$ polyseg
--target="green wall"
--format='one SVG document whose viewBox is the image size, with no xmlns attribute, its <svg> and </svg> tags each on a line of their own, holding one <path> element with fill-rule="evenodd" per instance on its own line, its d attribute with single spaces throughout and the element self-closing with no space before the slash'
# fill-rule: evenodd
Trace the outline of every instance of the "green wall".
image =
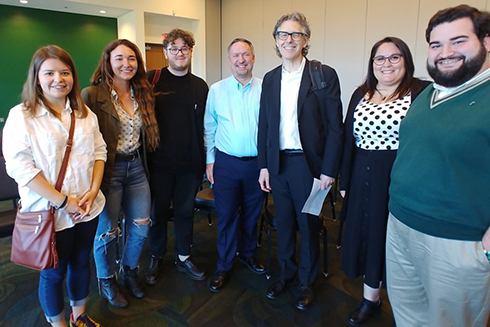
<svg viewBox="0 0 490 327">
<path fill-rule="evenodd" d="M 82 88 L 89 85 L 89 79 L 99 61 L 103 48 L 112 40 L 117 38 L 117 19 L 33 9 L 11 6 L 0 5 L 0 61 L 1 65 L 0 74 L 0 130 L 4 124 L 1 118 L 6 119 L 9 110 L 20 102 L 20 96 L 32 56 L 39 47 L 51 44 L 55 44 L 67 50 L 74 59 Z"/>
</svg>

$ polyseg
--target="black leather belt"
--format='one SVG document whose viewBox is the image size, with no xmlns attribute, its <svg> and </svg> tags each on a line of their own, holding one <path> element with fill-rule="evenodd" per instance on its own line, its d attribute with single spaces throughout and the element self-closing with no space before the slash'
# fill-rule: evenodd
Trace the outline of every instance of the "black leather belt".
<svg viewBox="0 0 490 327">
<path fill-rule="evenodd" d="M 243 161 L 251 161 L 257 158 L 257 156 L 250 156 L 248 157 L 234 157 L 236 158 Z"/>
<path fill-rule="evenodd" d="M 299 149 L 286 149 L 279 152 L 283 153 L 281 154 L 290 155 L 303 155 L 303 150 Z"/>
<path fill-rule="evenodd" d="M 140 157 L 139 151 L 137 150 L 131 153 L 127 154 L 121 153 L 116 153 L 115 161 L 133 161 L 138 158 Z"/>
</svg>

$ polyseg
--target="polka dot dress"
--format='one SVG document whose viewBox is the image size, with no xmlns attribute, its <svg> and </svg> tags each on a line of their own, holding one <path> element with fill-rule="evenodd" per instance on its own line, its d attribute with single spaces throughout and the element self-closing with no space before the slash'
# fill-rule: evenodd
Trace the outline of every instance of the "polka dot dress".
<svg viewBox="0 0 490 327">
<path fill-rule="evenodd" d="M 363 98 L 355 109 L 354 116 L 354 135 L 356 142 L 356 146 L 365 150 L 397 150 L 399 142 L 399 128 L 401 121 L 406 115 L 411 103 L 411 96 L 409 94 L 404 97 L 387 103 L 377 104 Z"/>
</svg>

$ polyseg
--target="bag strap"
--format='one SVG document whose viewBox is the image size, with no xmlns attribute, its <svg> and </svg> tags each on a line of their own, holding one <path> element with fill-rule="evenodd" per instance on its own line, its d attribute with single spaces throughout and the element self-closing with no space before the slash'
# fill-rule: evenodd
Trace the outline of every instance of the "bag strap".
<svg viewBox="0 0 490 327">
<path fill-rule="evenodd" d="M 158 81 L 159 81 L 161 73 L 161 69 L 156 69 L 155 72 L 152 82 L 152 86 L 155 86 Z"/>
<path fill-rule="evenodd" d="M 310 63 L 309 68 L 310 78 L 313 85 L 312 91 L 314 91 L 325 88 L 327 85 L 324 79 L 323 73 L 322 66 L 321 62 L 316 60 L 311 60 Z"/>
<path fill-rule="evenodd" d="M 59 175 L 56 183 L 55 188 L 58 192 L 61 190 L 62 184 L 65 176 L 69 158 L 73 144 L 73 139 L 75 124 L 75 115 L 73 109 L 71 112 L 71 123 L 66 147 Z"/>
<path fill-rule="evenodd" d="M 327 84 L 325 81 L 323 73 L 322 64 L 319 60 L 311 60 L 310 62 L 309 69 L 310 77 L 312 85 L 311 89 L 317 98 L 319 103 L 323 110 L 327 110 L 326 106 L 326 102 L 324 98 L 324 92 L 315 92 L 326 88 Z M 325 136 L 327 136 L 327 128 L 325 128 Z M 327 122 L 328 125 L 328 119 Z"/>
</svg>

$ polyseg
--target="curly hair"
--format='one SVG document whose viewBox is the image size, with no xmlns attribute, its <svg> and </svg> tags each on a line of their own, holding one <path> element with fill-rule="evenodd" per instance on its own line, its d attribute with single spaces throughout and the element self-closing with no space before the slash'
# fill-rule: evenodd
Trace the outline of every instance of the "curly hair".
<svg viewBox="0 0 490 327">
<path fill-rule="evenodd" d="M 272 35 L 275 41 L 276 40 L 276 36 L 279 28 L 283 22 L 290 20 L 298 22 L 302 27 L 304 33 L 307 40 L 307 44 L 302 50 L 302 54 L 305 58 L 308 53 L 310 46 L 308 42 L 311 36 L 311 31 L 308 23 L 306 19 L 305 15 L 299 12 L 292 12 L 294 13 L 287 14 L 280 17 L 275 26 L 272 32 Z M 282 59 L 282 56 L 276 44 L 275 49 L 277 55 Z"/>
<path fill-rule="evenodd" d="M 91 85 L 96 85 L 104 82 L 110 89 L 113 89 L 113 82 L 114 74 L 110 60 L 112 51 L 121 45 L 128 47 L 135 53 L 138 65 L 136 73 L 130 81 L 134 94 L 135 100 L 138 104 L 138 109 L 141 113 L 144 126 L 144 131 L 148 148 L 151 152 L 155 150 L 159 143 L 159 132 L 154 108 L 155 104 L 153 89 L 151 85 L 148 81 L 141 53 L 136 45 L 127 39 L 118 39 L 108 44 L 103 51 L 101 58 L 98 65 L 90 79 Z"/>
<path fill-rule="evenodd" d="M 188 47 L 192 49 L 195 45 L 195 41 L 194 37 L 192 33 L 178 28 L 175 28 L 169 32 L 163 41 L 163 46 L 166 50 L 168 45 L 173 43 L 179 38 L 181 38 Z"/>
<path fill-rule="evenodd" d="M 22 95 L 22 101 L 25 108 L 33 114 L 34 114 L 37 105 L 42 103 L 53 115 L 57 114 L 45 97 L 40 85 L 38 83 L 38 76 L 41 65 L 48 59 L 56 59 L 68 66 L 71 72 L 73 80 L 72 88 L 67 97 L 70 101 L 71 108 L 81 113 L 81 118 L 87 117 L 88 111 L 81 97 L 80 86 L 74 62 L 71 56 L 65 50 L 58 46 L 54 45 L 48 45 L 37 50 L 34 54 L 29 67 L 26 81 L 23 86 Z"/>
</svg>

